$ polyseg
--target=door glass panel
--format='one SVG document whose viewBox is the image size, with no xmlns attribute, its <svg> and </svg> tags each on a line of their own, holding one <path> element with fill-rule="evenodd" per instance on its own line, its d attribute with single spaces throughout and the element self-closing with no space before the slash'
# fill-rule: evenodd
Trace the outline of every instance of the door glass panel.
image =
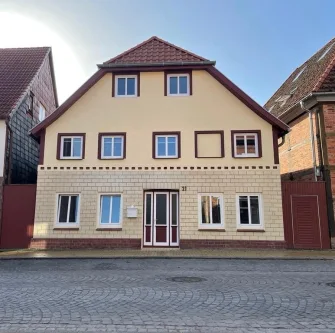
<svg viewBox="0 0 335 333">
<path fill-rule="evenodd" d="M 156 225 L 167 225 L 167 195 L 165 194 L 156 194 Z"/>
<path fill-rule="evenodd" d="M 145 224 L 147 225 L 151 225 L 151 213 L 152 199 L 152 195 L 150 194 L 146 194 L 146 209 Z"/>
<path fill-rule="evenodd" d="M 174 226 L 178 225 L 177 224 L 177 194 L 172 194 L 171 199 L 171 224 Z"/>
</svg>

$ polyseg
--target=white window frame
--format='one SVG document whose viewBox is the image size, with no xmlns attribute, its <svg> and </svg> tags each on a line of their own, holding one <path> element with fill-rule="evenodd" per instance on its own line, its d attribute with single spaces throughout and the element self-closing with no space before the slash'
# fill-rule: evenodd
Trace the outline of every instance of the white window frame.
<svg viewBox="0 0 335 333">
<path fill-rule="evenodd" d="M 99 193 L 98 197 L 97 208 L 97 228 L 102 229 L 104 228 L 109 229 L 118 229 L 122 228 L 123 216 L 123 194 L 121 193 Z M 101 197 L 104 196 L 120 196 L 120 214 L 119 223 L 110 223 L 112 222 L 106 223 L 101 223 L 101 216 L 102 202 Z M 113 206 L 111 203 L 110 208 L 109 218 L 111 218 L 112 210 Z"/>
<path fill-rule="evenodd" d="M 155 137 L 155 158 L 159 159 L 160 158 L 168 159 L 169 158 L 178 158 L 179 154 L 179 144 L 178 139 L 179 141 L 179 136 L 174 134 L 168 135 L 169 134 L 165 135 L 156 134 Z M 158 139 L 159 137 L 163 137 L 166 138 L 165 155 L 163 156 L 158 156 Z M 168 155 L 168 138 L 170 138 L 172 137 L 176 139 L 176 154 L 174 155 Z"/>
<path fill-rule="evenodd" d="M 223 229 L 225 228 L 224 223 L 224 198 L 222 193 L 199 193 L 198 196 L 198 228 L 201 229 Z M 212 221 L 212 202 L 210 199 L 210 215 L 211 223 L 207 224 L 203 224 L 202 221 L 202 207 L 201 198 L 204 196 L 212 196 L 219 197 L 221 203 L 220 208 L 221 223 L 219 224 L 213 224 Z"/>
<path fill-rule="evenodd" d="M 126 98 L 133 97 L 137 97 L 138 95 L 137 84 L 138 86 L 137 77 L 138 79 L 137 75 L 116 75 L 115 78 L 115 96 L 117 97 Z M 127 92 L 127 82 L 128 78 L 132 78 L 135 79 L 135 88 L 134 95 L 128 95 Z M 125 88 L 125 95 L 119 95 L 118 92 L 118 80 L 119 78 L 123 78 L 126 79 Z"/>
<path fill-rule="evenodd" d="M 124 159 L 124 136 L 122 135 L 102 135 L 101 138 L 101 159 Z M 109 138 L 112 139 L 112 155 L 110 156 L 105 156 L 104 151 L 104 140 L 105 138 Z M 121 138 L 122 142 L 121 143 L 121 156 L 114 156 L 114 139 L 117 138 Z"/>
<path fill-rule="evenodd" d="M 46 116 L 46 110 L 42 103 L 39 103 L 39 120 L 40 122 L 44 120 Z"/>
<path fill-rule="evenodd" d="M 264 229 L 263 214 L 263 204 L 262 195 L 259 193 L 240 193 L 236 194 L 236 207 L 237 225 L 237 229 L 253 229 L 257 230 L 261 229 L 262 230 Z M 241 224 L 240 219 L 240 212 L 239 197 L 242 196 L 247 196 L 248 198 L 248 212 L 249 224 Z M 250 197 L 252 196 L 256 196 L 258 197 L 259 207 L 259 216 L 260 224 L 251 224 L 251 216 L 250 201 Z"/>
<path fill-rule="evenodd" d="M 256 133 L 234 133 L 234 148 L 233 146 L 234 152 L 234 158 L 256 157 L 259 157 L 258 140 L 259 140 L 258 135 L 258 133 L 254 132 Z M 247 153 L 247 136 L 254 136 L 255 140 L 255 153 Z M 244 151 L 246 151 L 242 154 L 237 154 L 237 136 L 243 136 L 244 138 Z"/>
<path fill-rule="evenodd" d="M 167 77 L 167 95 L 170 96 L 189 96 L 190 94 L 190 75 L 186 73 L 181 73 L 179 74 L 168 74 Z M 180 77 L 184 77 L 186 76 L 187 78 L 187 93 L 179 93 L 179 79 Z M 170 93 L 170 78 L 172 77 L 177 77 L 177 92 L 176 94 Z"/>
<path fill-rule="evenodd" d="M 55 219 L 55 227 L 58 228 L 71 228 L 75 227 L 75 228 L 79 227 L 80 223 L 80 208 L 81 198 L 80 193 L 56 193 L 56 203 L 55 208 L 56 206 Z M 77 221 L 75 222 L 59 222 L 60 204 L 61 200 L 60 199 L 61 196 L 69 196 L 69 197 L 73 196 L 77 196 L 78 198 L 77 217 Z M 68 205 L 68 209 L 67 220 L 69 217 L 70 205 Z"/>
<path fill-rule="evenodd" d="M 68 136 L 64 135 L 66 136 L 61 136 L 60 145 L 61 143 L 60 152 L 60 159 L 82 159 L 83 153 L 83 148 L 84 140 L 83 136 Z M 73 156 L 73 147 L 74 147 L 73 143 L 73 139 L 77 139 L 77 138 L 81 139 L 81 152 L 80 156 Z M 71 140 L 71 156 L 63 156 L 64 144 L 64 139 L 68 139 L 70 138 Z"/>
</svg>

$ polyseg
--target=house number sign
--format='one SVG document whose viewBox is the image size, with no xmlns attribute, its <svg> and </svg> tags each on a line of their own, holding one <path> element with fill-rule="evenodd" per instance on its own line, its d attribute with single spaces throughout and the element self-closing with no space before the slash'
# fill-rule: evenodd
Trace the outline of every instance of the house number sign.
<svg viewBox="0 0 335 333">
<path fill-rule="evenodd" d="M 182 191 L 187 191 L 187 186 L 183 186 L 181 187 Z"/>
</svg>

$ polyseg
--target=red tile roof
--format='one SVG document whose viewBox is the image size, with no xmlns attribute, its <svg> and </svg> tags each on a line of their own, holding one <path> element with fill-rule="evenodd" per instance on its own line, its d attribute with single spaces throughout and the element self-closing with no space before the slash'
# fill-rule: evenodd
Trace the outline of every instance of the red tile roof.
<svg viewBox="0 0 335 333">
<path fill-rule="evenodd" d="M 208 60 L 163 40 L 155 36 L 154 36 L 149 39 L 128 50 L 113 58 L 105 62 L 104 64 L 133 64 L 146 63 L 181 62 L 197 62 L 208 61 Z"/>
<path fill-rule="evenodd" d="M 335 92 L 335 37 L 310 58 L 294 71 L 289 77 L 268 101 L 265 106 L 273 115 L 280 117 L 288 112 L 293 106 L 301 101 L 306 96 L 313 92 Z"/>
<path fill-rule="evenodd" d="M 38 47 L 34 48 L 8 48 L 0 49 L 0 119 L 6 119 L 28 88 L 33 79 L 42 65 L 44 60 L 49 53 L 51 49 L 50 47 Z"/>
</svg>

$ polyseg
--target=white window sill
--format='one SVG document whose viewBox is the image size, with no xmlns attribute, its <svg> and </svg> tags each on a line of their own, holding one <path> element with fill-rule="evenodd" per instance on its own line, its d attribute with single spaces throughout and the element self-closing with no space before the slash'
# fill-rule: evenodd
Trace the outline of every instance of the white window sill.
<svg viewBox="0 0 335 333">
<path fill-rule="evenodd" d="M 97 227 L 97 229 L 122 229 L 122 224 L 99 224 Z"/>
<path fill-rule="evenodd" d="M 200 225 L 198 226 L 198 230 L 207 230 L 209 231 L 214 230 L 218 230 L 225 231 L 225 227 L 221 224 L 215 225 L 210 224 L 212 225 Z"/>
<path fill-rule="evenodd" d="M 61 224 L 57 223 L 59 224 L 54 225 L 54 229 L 79 229 L 79 224 L 77 223 L 70 223 L 72 224 L 68 223 Z"/>
<path fill-rule="evenodd" d="M 240 155 L 236 155 L 233 157 L 238 158 L 259 158 L 259 155 L 242 155 L 244 156 Z"/>
<path fill-rule="evenodd" d="M 239 225 L 236 230 L 238 232 L 245 232 L 243 231 L 250 232 L 265 232 L 265 230 L 263 226 L 257 226 Z"/>
<path fill-rule="evenodd" d="M 112 157 L 106 156 L 102 156 L 101 159 L 104 160 L 121 160 L 125 158 L 123 156 L 119 157 L 114 157 L 110 156 Z"/>
<path fill-rule="evenodd" d="M 191 95 L 189 94 L 169 94 L 166 96 L 171 97 L 188 97 Z"/>
</svg>

